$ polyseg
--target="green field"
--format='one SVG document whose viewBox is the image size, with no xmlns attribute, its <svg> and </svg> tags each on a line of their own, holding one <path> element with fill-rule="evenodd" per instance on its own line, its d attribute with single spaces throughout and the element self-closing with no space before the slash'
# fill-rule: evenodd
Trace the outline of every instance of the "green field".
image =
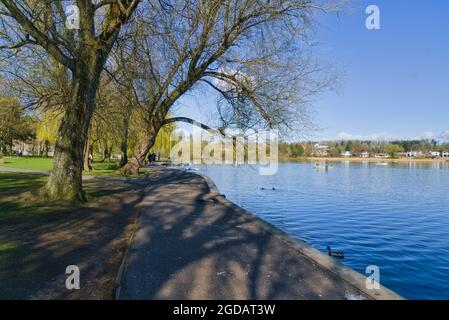
<svg viewBox="0 0 449 320">
<path fill-rule="evenodd" d="M 53 159 L 49 158 L 33 157 L 24 156 L 20 157 L 5 157 L 1 163 L 0 161 L 0 167 L 20 169 L 43 171 L 50 171 L 52 168 Z M 119 172 L 120 167 L 118 161 L 113 161 L 111 162 L 94 162 L 92 166 L 94 170 L 89 172 L 83 172 L 87 175 L 104 176 L 120 177 L 124 175 Z M 148 169 L 142 168 L 140 173 L 144 173 L 148 172 Z"/>
<path fill-rule="evenodd" d="M 23 169 L 41 171 L 50 171 L 52 167 L 52 158 L 24 157 L 5 157 L 0 165 L 0 221 L 16 218 L 38 217 L 41 211 L 50 212 L 44 199 L 36 198 L 36 191 L 46 183 L 49 175 L 37 173 L 1 171 L 1 167 L 16 169 Z M 84 172 L 85 175 L 89 175 L 109 177 L 125 177 L 136 178 L 146 174 L 151 173 L 151 169 L 143 168 L 140 175 L 132 176 L 125 176 L 119 170 L 118 162 L 93 162 L 94 171 Z M 99 186 L 92 188 L 88 183 L 84 183 L 84 188 L 89 198 L 93 199 L 108 193 L 104 190 Z M 32 192 L 21 196 L 18 196 L 25 192 Z"/>
<path fill-rule="evenodd" d="M 43 171 L 50 171 L 52 168 L 52 158 L 30 157 L 23 156 L 21 157 L 5 157 L 3 163 L 0 162 L 0 167 L 14 168 L 21 169 L 25 169 Z"/>
</svg>

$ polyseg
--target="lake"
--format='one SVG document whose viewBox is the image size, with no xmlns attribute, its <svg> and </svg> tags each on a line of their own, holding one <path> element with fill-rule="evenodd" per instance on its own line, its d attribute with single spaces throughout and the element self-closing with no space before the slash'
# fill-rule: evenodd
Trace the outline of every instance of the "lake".
<svg viewBox="0 0 449 320">
<path fill-rule="evenodd" d="M 280 163 L 278 173 L 272 176 L 260 176 L 256 168 L 249 166 L 199 166 L 200 172 L 212 178 L 221 192 L 230 200 L 295 237 L 324 252 L 327 246 L 344 251 L 346 258 L 340 262 L 364 274 L 368 265 L 380 266 L 380 283 L 408 299 L 449 299 L 449 163 L 415 163 L 380 165 L 369 163 L 335 163 L 331 170 L 316 170 L 313 163 Z"/>
</svg>

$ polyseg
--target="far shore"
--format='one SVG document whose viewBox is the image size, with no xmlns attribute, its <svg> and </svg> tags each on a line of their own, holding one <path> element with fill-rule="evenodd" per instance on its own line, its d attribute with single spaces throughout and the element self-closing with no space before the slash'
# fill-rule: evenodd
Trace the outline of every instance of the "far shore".
<svg viewBox="0 0 449 320">
<path fill-rule="evenodd" d="M 449 159 L 447 158 L 443 159 L 439 158 L 431 159 L 433 158 L 373 158 L 351 157 L 306 157 L 304 158 L 297 159 L 297 161 L 323 162 L 327 161 L 330 162 L 346 162 L 344 161 L 353 162 L 378 162 L 401 163 L 408 163 L 412 162 L 421 163 L 445 163 L 445 162 L 449 163 Z"/>
</svg>

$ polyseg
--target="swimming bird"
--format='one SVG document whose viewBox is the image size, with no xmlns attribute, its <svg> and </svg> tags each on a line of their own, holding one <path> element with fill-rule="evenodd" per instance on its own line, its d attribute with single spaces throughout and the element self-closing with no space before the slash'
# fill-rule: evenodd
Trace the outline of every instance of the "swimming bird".
<svg viewBox="0 0 449 320">
<path fill-rule="evenodd" d="M 332 250 L 329 246 L 326 248 L 328 251 L 328 255 L 332 257 L 339 258 L 341 259 L 344 258 L 344 253 L 341 251 L 332 251 Z"/>
</svg>

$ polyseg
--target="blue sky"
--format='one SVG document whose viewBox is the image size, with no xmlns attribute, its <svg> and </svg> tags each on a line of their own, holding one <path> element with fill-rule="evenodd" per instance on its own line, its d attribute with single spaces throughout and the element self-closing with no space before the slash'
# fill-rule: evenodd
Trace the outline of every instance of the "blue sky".
<svg viewBox="0 0 449 320">
<path fill-rule="evenodd" d="M 361 0 L 352 2 L 353 12 L 339 15 L 328 14 L 320 18 L 316 33 L 319 44 L 315 51 L 319 59 L 335 66 L 340 75 L 340 84 L 338 92 L 328 92 L 315 99 L 312 105 L 316 124 L 320 130 L 307 133 L 311 139 L 326 139 L 349 138 L 369 139 L 418 138 L 440 137 L 445 131 L 449 135 L 449 1 L 445 0 L 420 1 L 416 0 L 379 0 L 367 1 Z M 175 115 L 187 115 L 205 122 L 210 122 L 206 106 L 213 105 L 214 97 L 195 94 L 184 97 L 175 111 Z M 380 8 L 381 30 L 369 30 L 365 28 L 365 8 L 372 3 Z"/>
</svg>

